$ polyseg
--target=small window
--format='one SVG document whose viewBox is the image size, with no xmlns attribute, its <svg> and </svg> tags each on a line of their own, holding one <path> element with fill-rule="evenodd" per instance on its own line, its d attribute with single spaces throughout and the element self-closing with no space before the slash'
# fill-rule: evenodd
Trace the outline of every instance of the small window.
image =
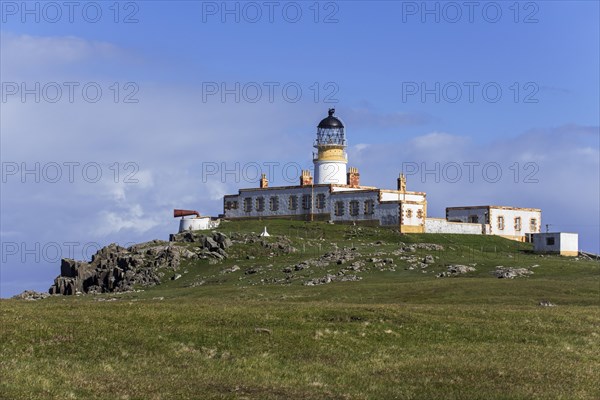
<svg viewBox="0 0 600 400">
<path fill-rule="evenodd" d="M 533 218 L 531 218 L 530 221 L 530 231 L 533 232 L 537 232 L 537 219 Z"/>
<path fill-rule="evenodd" d="M 342 201 L 337 201 L 335 204 L 335 209 L 334 211 L 336 216 L 343 216 L 344 214 L 344 202 Z"/>
<path fill-rule="evenodd" d="M 547 246 L 551 246 L 555 245 L 555 238 L 553 237 L 547 237 L 546 240 L 546 244 Z"/>
<path fill-rule="evenodd" d="M 358 216 L 359 212 L 359 202 L 355 200 L 351 201 L 350 202 L 349 207 L 349 211 L 351 216 Z"/>
<path fill-rule="evenodd" d="M 370 215 L 374 214 L 374 204 L 373 200 L 366 200 L 364 203 L 364 211 L 365 215 Z"/>
<path fill-rule="evenodd" d="M 232 208 L 234 209 L 238 209 L 238 201 L 233 201 Z"/>
<path fill-rule="evenodd" d="M 316 208 L 319 209 L 325 209 L 326 197 L 324 193 L 319 193 L 321 194 L 317 194 L 316 201 Z"/>
<path fill-rule="evenodd" d="M 423 217 L 423 211 L 424 210 L 421 209 L 417 210 L 417 217 L 418 219 L 422 219 Z"/>
<path fill-rule="evenodd" d="M 264 197 L 260 196 L 262 197 L 257 197 L 256 202 L 256 209 L 259 213 L 260 212 L 264 211 L 265 205 Z"/>
<path fill-rule="evenodd" d="M 227 201 L 225 204 L 225 210 L 229 210 L 232 209 L 232 203 L 231 201 Z"/>
<path fill-rule="evenodd" d="M 504 230 L 504 217 L 502 216 L 498 216 L 497 221 L 497 226 L 499 230 Z"/>
<path fill-rule="evenodd" d="M 244 198 L 244 211 L 247 212 L 251 212 L 252 210 L 252 199 L 250 198 Z"/>
<path fill-rule="evenodd" d="M 312 209 L 312 196 L 308 194 L 304 194 L 302 197 L 302 206 L 304 210 L 308 210 Z"/>
<path fill-rule="evenodd" d="M 521 229 L 521 218 L 519 217 L 515 217 L 514 220 L 514 227 L 516 231 L 520 231 Z"/>
<path fill-rule="evenodd" d="M 289 209 L 292 210 L 297 210 L 298 206 L 298 197 L 294 195 L 293 195 L 289 197 L 288 206 Z"/>
<path fill-rule="evenodd" d="M 271 196 L 269 200 L 269 207 L 271 211 L 278 211 L 279 209 L 279 198 L 276 196 Z"/>
<path fill-rule="evenodd" d="M 472 223 L 478 223 L 479 221 L 479 217 L 476 215 L 470 215 L 468 219 L 469 222 Z"/>
<path fill-rule="evenodd" d="M 406 217 L 408 218 L 412 218 L 412 209 L 407 209 L 406 212 Z"/>
</svg>

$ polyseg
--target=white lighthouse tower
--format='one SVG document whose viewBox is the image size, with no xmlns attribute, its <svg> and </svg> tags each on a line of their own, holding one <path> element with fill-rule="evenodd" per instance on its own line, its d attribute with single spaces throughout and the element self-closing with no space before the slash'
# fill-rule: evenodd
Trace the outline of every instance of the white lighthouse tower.
<svg viewBox="0 0 600 400">
<path fill-rule="evenodd" d="M 313 155 L 315 179 L 315 184 L 346 184 L 347 177 L 347 155 L 345 150 L 347 146 L 345 137 L 344 126 L 342 122 L 334 115 L 335 109 L 331 108 L 328 112 L 328 117 L 322 120 L 318 125 L 317 136 L 314 146 L 317 150 Z"/>
</svg>

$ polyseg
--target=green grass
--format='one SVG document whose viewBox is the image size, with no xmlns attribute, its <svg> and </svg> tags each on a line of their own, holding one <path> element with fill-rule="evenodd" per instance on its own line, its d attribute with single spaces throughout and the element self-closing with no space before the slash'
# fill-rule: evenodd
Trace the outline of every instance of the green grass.
<svg viewBox="0 0 600 400">
<path fill-rule="evenodd" d="M 289 236 L 298 253 L 273 254 L 258 243 L 239 244 L 229 250 L 230 259 L 214 266 L 205 261 L 184 264 L 178 272 L 188 271 L 177 281 L 166 280 L 161 286 L 134 293 L 51 298 L 35 302 L 8 300 L 0 301 L 0 398 L 13 399 L 281 399 L 600 399 L 598 372 L 600 364 L 599 263 L 555 256 L 532 255 L 529 245 L 495 237 L 447 235 L 401 235 L 389 229 L 284 221 L 224 222 L 220 232 L 260 232 L 266 224 L 274 242 L 279 234 Z M 336 282 L 315 287 L 301 285 L 305 280 L 339 270 L 339 265 L 296 272 L 291 284 L 266 284 L 261 280 L 284 277 L 282 268 L 330 251 L 334 245 L 356 248 L 364 261 L 377 252 L 395 259 L 396 271 L 367 270 L 359 282 Z M 427 273 L 405 269 L 407 262 L 391 254 L 401 243 L 441 243 L 447 250 L 437 252 L 418 250 L 416 256 L 431 254 L 438 257 Z M 496 265 L 532 267 L 533 276 L 504 281 L 490 275 Z M 434 278 L 450 263 L 475 264 L 478 271 L 454 278 Z M 245 276 L 244 269 L 263 266 L 261 273 Z M 236 264 L 241 271 L 222 275 L 222 270 Z M 541 299 L 551 300 L 557 307 L 538 307 Z M 190 288 L 191 283 L 202 281 L 206 283 Z"/>
</svg>

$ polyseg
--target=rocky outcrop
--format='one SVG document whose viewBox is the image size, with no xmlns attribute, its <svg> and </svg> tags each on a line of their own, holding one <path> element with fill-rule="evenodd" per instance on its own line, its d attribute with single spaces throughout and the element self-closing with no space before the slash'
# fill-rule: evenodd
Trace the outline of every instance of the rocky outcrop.
<svg viewBox="0 0 600 400">
<path fill-rule="evenodd" d="M 21 293 L 12 297 L 13 299 L 24 300 L 39 300 L 47 298 L 51 294 L 40 292 L 38 292 L 30 290 L 26 290 Z"/>
<path fill-rule="evenodd" d="M 112 244 L 101 249 L 95 254 L 89 262 L 66 259 L 61 259 L 61 272 L 49 290 L 49 294 L 73 295 L 79 293 L 98 293 L 131 291 L 134 285 L 149 286 L 159 284 L 164 274 L 160 269 L 177 270 L 183 260 L 194 259 L 202 259 L 221 260 L 227 257 L 225 250 L 232 244 L 231 240 L 224 234 L 216 232 L 209 236 L 192 232 L 185 232 L 177 235 L 172 235 L 170 242 L 156 240 L 131 246 L 127 248 Z M 201 245 L 190 248 L 181 244 L 197 242 Z"/>
</svg>

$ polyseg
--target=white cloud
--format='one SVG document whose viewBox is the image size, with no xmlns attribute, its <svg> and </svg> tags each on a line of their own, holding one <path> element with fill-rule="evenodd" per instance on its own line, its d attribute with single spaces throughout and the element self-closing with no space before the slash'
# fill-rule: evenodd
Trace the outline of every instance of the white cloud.
<svg viewBox="0 0 600 400">
<path fill-rule="evenodd" d="M 118 59 L 122 60 L 129 58 L 126 51 L 111 43 L 100 41 L 92 41 L 73 36 L 37 36 L 22 34 L 15 34 L 10 32 L 2 31 L 0 35 L 1 63 L 3 81 L 9 81 L 15 79 L 21 79 L 33 73 L 35 79 L 42 79 L 49 71 L 53 71 L 57 68 L 68 68 L 75 64 L 92 60 Z"/>
<path fill-rule="evenodd" d="M 142 205 L 138 204 L 131 204 L 126 210 L 120 211 L 101 211 L 98 216 L 96 226 L 94 233 L 99 236 L 104 236 L 117 233 L 124 230 L 128 230 L 138 234 L 143 234 L 162 223 L 158 215 L 149 215 L 144 212 Z"/>
</svg>

